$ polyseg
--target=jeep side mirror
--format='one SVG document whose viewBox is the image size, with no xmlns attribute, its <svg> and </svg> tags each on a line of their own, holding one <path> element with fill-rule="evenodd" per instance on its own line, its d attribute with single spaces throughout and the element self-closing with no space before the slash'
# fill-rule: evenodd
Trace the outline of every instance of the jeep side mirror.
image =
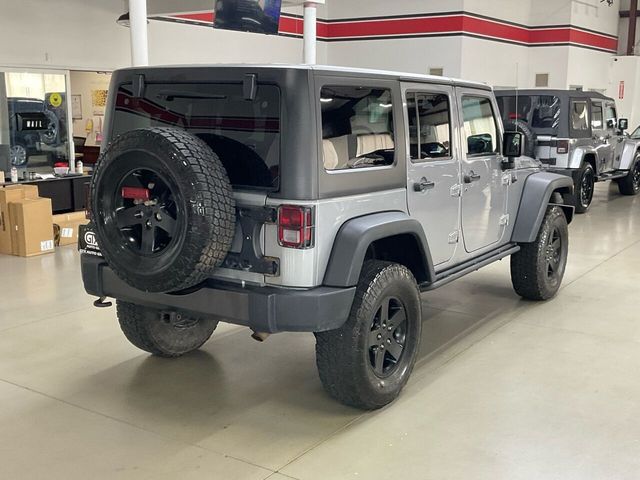
<svg viewBox="0 0 640 480">
<path fill-rule="evenodd" d="M 523 150 L 523 137 L 522 133 L 518 132 L 505 132 L 503 139 L 503 156 L 510 158 L 517 158 L 522 156 Z"/>
<path fill-rule="evenodd" d="M 624 118 L 620 118 L 619 120 L 618 118 L 618 128 L 620 131 L 624 131 L 628 129 L 629 127 L 628 119 Z"/>
</svg>

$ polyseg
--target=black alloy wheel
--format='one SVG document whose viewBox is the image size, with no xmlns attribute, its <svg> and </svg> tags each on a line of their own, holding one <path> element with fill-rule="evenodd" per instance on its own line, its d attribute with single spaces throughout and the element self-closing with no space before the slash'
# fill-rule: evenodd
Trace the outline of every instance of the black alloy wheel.
<svg viewBox="0 0 640 480">
<path fill-rule="evenodd" d="M 640 191 L 640 155 L 637 155 L 635 159 L 634 163 L 629 172 L 626 176 L 618 180 L 618 185 L 620 193 L 624 195 L 637 195 Z"/>
<path fill-rule="evenodd" d="M 581 179 L 580 197 L 581 207 L 588 208 L 591 203 L 593 197 L 594 189 L 594 178 L 592 169 L 586 169 Z"/>
<path fill-rule="evenodd" d="M 366 260 L 363 266 L 349 317 L 341 328 L 316 333 L 316 358 L 319 375 L 325 390 L 334 398 L 347 405 L 366 410 L 381 408 L 396 399 L 408 380 L 418 355 L 421 338 L 422 321 L 420 292 L 416 280 L 408 268 L 399 264 L 377 260 Z"/>
<path fill-rule="evenodd" d="M 177 198 L 174 186 L 159 173 L 149 168 L 139 168 L 128 173 L 119 183 L 118 188 L 113 189 L 113 204 L 115 208 L 117 225 L 127 246 L 137 254 L 145 256 L 150 256 L 158 254 L 173 245 L 184 227 L 185 207 Z"/>
<path fill-rule="evenodd" d="M 406 330 L 407 322 L 406 309 L 400 300 L 394 297 L 388 297 L 383 299 L 374 316 L 371 325 L 368 353 L 370 366 L 378 377 L 383 378 L 392 374 L 397 368 L 403 354 L 407 334 Z"/>
<path fill-rule="evenodd" d="M 575 205 L 576 213 L 585 213 L 589 208 L 592 202 L 595 188 L 595 173 L 593 167 L 587 163 L 583 167 L 575 186 L 577 200 Z"/>
<path fill-rule="evenodd" d="M 554 225 L 550 233 L 549 232 L 546 248 L 546 253 L 545 257 L 547 277 L 550 282 L 557 282 L 562 265 L 563 249 L 562 235 L 558 226 Z"/>
</svg>

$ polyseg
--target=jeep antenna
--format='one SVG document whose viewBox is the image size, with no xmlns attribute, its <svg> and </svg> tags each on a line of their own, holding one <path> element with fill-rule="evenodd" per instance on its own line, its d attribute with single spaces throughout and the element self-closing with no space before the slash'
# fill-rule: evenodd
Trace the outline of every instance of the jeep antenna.
<svg viewBox="0 0 640 480">
<path fill-rule="evenodd" d="M 516 62 L 516 68 L 515 89 L 515 119 L 514 117 L 516 128 L 516 132 L 517 130 L 517 123 L 519 115 L 518 104 L 519 89 L 518 85 L 519 75 L 519 64 L 520 63 Z"/>
</svg>

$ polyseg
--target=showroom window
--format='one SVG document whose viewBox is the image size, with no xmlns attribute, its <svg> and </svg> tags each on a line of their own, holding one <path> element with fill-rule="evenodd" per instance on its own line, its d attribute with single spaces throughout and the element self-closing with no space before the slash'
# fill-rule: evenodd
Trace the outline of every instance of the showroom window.
<svg viewBox="0 0 640 480">
<path fill-rule="evenodd" d="M 67 83 L 65 73 L 46 73 L 7 71 L 0 71 L 0 170 L 8 173 L 13 165 L 24 175 L 27 171 L 52 173 L 54 164 L 60 162 L 68 162 L 70 154 L 68 138 Z"/>
<path fill-rule="evenodd" d="M 389 166 L 393 164 L 395 159 L 395 146 L 393 124 L 393 111 L 392 94 L 389 89 L 348 86 L 325 86 L 321 92 L 322 131 L 323 139 L 323 161 L 326 170 L 342 170 L 359 168 Z"/>
<path fill-rule="evenodd" d="M 410 139 L 410 156 L 412 160 L 429 160 L 447 158 L 451 156 L 450 100 L 446 94 L 436 93 L 407 93 L 407 99 Z"/>
<path fill-rule="evenodd" d="M 280 144 L 280 90 L 276 85 L 259 84 L 255 99 L 249 102 L 245 97 L 242 83 L 216 84 L 147 84 L 143 98 L 135 98 L 130 84 L 123 85 L 119 88 L 116 100 L 113 137 L 133 129 L 158 126 L 175 126 L 191 132 L 206 142 L 220 158 L 233 185 L 240 188 L 273 190 L 279 188 Z"/>
<path fill-rule="evenodd" d="M 464 96 L 462 99 L 462 105 L 464 126 L 467 142 L 467 154 L 473 156 L 491 155 L 498 152 L 498 139 L 496 121 L 490 99 L 486 97 Z"/>
<path fill-rule="evenodd" d="M 592 102 L 591 109 L 591 125 L 593 129 L 597 129 L 599 130 L 604 128 L 603 117 L 603 110 L 601 102 Z"/>
</svg>

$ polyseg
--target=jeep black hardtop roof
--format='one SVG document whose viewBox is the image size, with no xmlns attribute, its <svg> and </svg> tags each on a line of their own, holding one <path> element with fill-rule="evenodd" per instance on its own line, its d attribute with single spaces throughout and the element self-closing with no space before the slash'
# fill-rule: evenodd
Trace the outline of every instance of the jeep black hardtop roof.
<svg viewBox="0 0 640 480">
<path fill-rule="evenodd" d="M 319 74 L 333 75 L 337 74 L 349 76 L 365 76 L 372 78 L 396 79 L 401 81 L 420 82 L 462 86 L 487 90 L 491 90 L 491 87 L 483 83 L 441 76 L 424 75 L 414 73 L 369 69 L 322 65 L 282 64 L 203 64 L 201 65 L 172 65 L 141 67 L 130 67 L 120 71 L 133 71 L 140 73 L 151 70 L 156 71 L 169 69 L 174 70 L 182 70 L 231 69 L 236 68 L 245 70 L 248 68 L 262 70 L 266 69 L 273 70 L 309 70 Z"/>
<path fill-rule="evenodd" d="M 585 98 L 614 101 L 614 99 L 606 96 L 601 93 L 592 91 L 569 90 L 551 89 L 501 89 L 494 90 L 496 97 L 513 96 L 527 96 L 540 95 L 555 96 L 562 100 L 570 98 Z"/>
</svg>

